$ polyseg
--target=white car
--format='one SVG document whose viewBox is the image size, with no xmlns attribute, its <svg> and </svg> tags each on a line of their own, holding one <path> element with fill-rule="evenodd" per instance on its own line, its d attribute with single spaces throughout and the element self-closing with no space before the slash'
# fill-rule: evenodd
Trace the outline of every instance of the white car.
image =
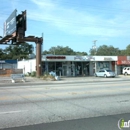
<svg viewBox="0 0 130 130">
<path fill-rule="evenodd" d="M 124 67 L 123 70 L 123 74 L 126 75 L 130 74 L 130 67 Z"/>
<path fill-rule="evenodd" d="M 94 75 L 97 77 L 106 77 L 104 78 L 111 77 L 115 77 L 116 76 L 115 72 L 111 71 L 113 70 L 106 69 L 108 70 L 102 69 L 104 70 L 100 70 L 100 71 L 95 73 Z"/>
</svg>

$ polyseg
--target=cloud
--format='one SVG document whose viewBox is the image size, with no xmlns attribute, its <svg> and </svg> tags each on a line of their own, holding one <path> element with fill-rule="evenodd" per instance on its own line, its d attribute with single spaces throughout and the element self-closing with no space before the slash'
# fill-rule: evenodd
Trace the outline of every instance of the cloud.
<svg viewBox="0 0 130 130">
<path fill-rule="evenodd" d="M 102 14 L 97 15 L 88 13 L 84 11 L 76 10 L 72 8 L 66 8 L 61 5 L 58 4 L 58 2 L 55 3 L 50 0 L 48 1 L 43 0 L 39 0 L 38 2 L 35 0 L 31 0 L 37 5 L 37 9 L 31 11 L 29 18 L 35 20 L 46 22 L 54 26 L 60 30 L 64 31 L 71 34 L 89 36 L 87 35 L 106 36 L 110 37 L 117 36 L 125 36 L 129 34 L 130 32 L 129 30 L 126 30 L 126 28 L 129 24 L 130 20 L 124 17 L 123 20 L 121 16 L 117 14 L 112 18 L 104 18 L 103 19 Z"/>
<path fill-rule="evenodd" d="M 126 2 L 123 2 L 123 4 L 121 4 L 122 0 L 116 0 L 110 4 L 115 5 L 116 5 L 117 9 L 116 7 L 110 14 L 108 10 L 104 8 L 104 10 L 100 9 L 101 8 L 97 6 L 97 8 L 92 8 L 88 6 L 89 8 L 75 7 L 69 6 L 65 6 L 58 0 L 52 1 L 54 0 L 30 0 L 31 4 L 27 11 L 27 16 L 28 20 L 40 21 L 49 24 L 50 26 L 65 32 L 69 34 L 85 36 L 99 36 L 110 37 L 125 36 L 129 36 L 130 30 L 129 24 L 130 22 L 129 16 L 128 18 L 128 13 L 125 13 L 119 10 L 120 8 L 124 10 L 125 8 Z M 15 7 L 19 6 L 19 10 L 23 8 L 25 4 L 26 5 L 30 5 L 28 4 L 30 3 L 22 2 L 20 6 L 18 1 L 13 0 L 11 8 L 15 8 Z"/>
</svg>

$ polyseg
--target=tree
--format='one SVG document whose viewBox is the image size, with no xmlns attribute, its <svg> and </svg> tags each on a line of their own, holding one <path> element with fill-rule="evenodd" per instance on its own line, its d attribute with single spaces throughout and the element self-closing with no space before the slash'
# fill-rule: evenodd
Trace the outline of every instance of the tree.
<svg viewBox="0 0 130 130">
<path fill-rule="evenodd" d="M 51 47 L 49 50 L 50 53 L 56 55 L 74 55 L 75 53 L 72 49 L 67 46 L 66 47 L 58 46 L 56 47 Z"/>
<path fill-rule="evenodd" d="M 129 56 L 130 54 L 130 44 L 126 47 L 125 54 Z"/>
<path fill-rule="evenodd" d="M 32 53 L 34 49 L 32 45 L 30 45 L 27 43 L 21 43 L 23 44 L 15 45 L 11 45 L 4 50 L 4 55 L 5 53 L 4 58 L 5 59 L 24 59 L 22 58 L 27 59 L 28 59 L 28 55 Z"/>
<path fill-rule="evenodd" d="M 98 55 L 103 56 L 116 56 L 121 54 L 121 50 L 120 52 L 119 48 L 115 48 L 112 46 L 103 45 L 101 46 L 97 49 L 96 54 L 96 55 L 100 56 Z M 94 54 L 94 50 L 92 48 L 90 51 L 90 55 L 93 55 Z"/>
<path fill-rule="evenodd" d="M 2 49 L 0 49 L 0 60 L 3 60 L 4 58 L 4 53 Z"/>
<path fill-rule="evenodd" d="M 122 56 L 126 56 L 127 54 L 126 55 L 126 50 L 124 49 L 125 50 L 120 50 L 120 55 Z"/>
<path fill-rule="evenodd" d="M 45 55 L 47 54 L 60 55 L 87 55 L 87 53 L 85 52 L 76 52 L 67 46 L 66 47 L 60 46 L 56 46 L 58 47 L 51 47 L 48 51 L 46 50 L 43 52 L 41 53 Z"/>
<path fill-rule="evenodd" d="M 85 52 L 78 52 L 80 51 L 76 52 L 75 51 L 76 55 L 81 55 L 81 56 L 85 55 L 89 55 Z"/>
</svg>

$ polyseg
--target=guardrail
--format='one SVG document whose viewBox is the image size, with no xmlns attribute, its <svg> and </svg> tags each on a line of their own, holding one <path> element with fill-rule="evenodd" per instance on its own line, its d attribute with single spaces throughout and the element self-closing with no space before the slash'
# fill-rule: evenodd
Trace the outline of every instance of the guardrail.
<svg viewBox="0 0 130 130">
<path fill-rule="evenodd" d="M 11 79 L 13 84 L 14 82 L 15 84 L 16 80 L 20 80 L 24 82 L 25 82 L 25 79 L 24 74 L 11 74 Z"/>
</svg>

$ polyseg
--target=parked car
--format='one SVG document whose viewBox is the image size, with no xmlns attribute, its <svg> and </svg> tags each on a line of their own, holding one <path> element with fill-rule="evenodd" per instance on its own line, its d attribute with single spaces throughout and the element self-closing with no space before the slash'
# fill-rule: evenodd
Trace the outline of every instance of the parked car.
<svg viewBox="0 0 130 130">
<path fill-rule="evenodd" d="M 123 70 L 123 74 L 126 75 L 130 74 L 130 67 L 124 67 Z"/>
<path fill-rule="evenodd" d="M 113 71 L 108 69 L 106 70 L 107 69 L 103 69 L 97 72 L 95 72 L 95 76 L 98 77 L 106 77 L 104 78 L 111 77 L 115 77 L 116 75 L 114 71 L 113 73 Z"/>
</svg>

